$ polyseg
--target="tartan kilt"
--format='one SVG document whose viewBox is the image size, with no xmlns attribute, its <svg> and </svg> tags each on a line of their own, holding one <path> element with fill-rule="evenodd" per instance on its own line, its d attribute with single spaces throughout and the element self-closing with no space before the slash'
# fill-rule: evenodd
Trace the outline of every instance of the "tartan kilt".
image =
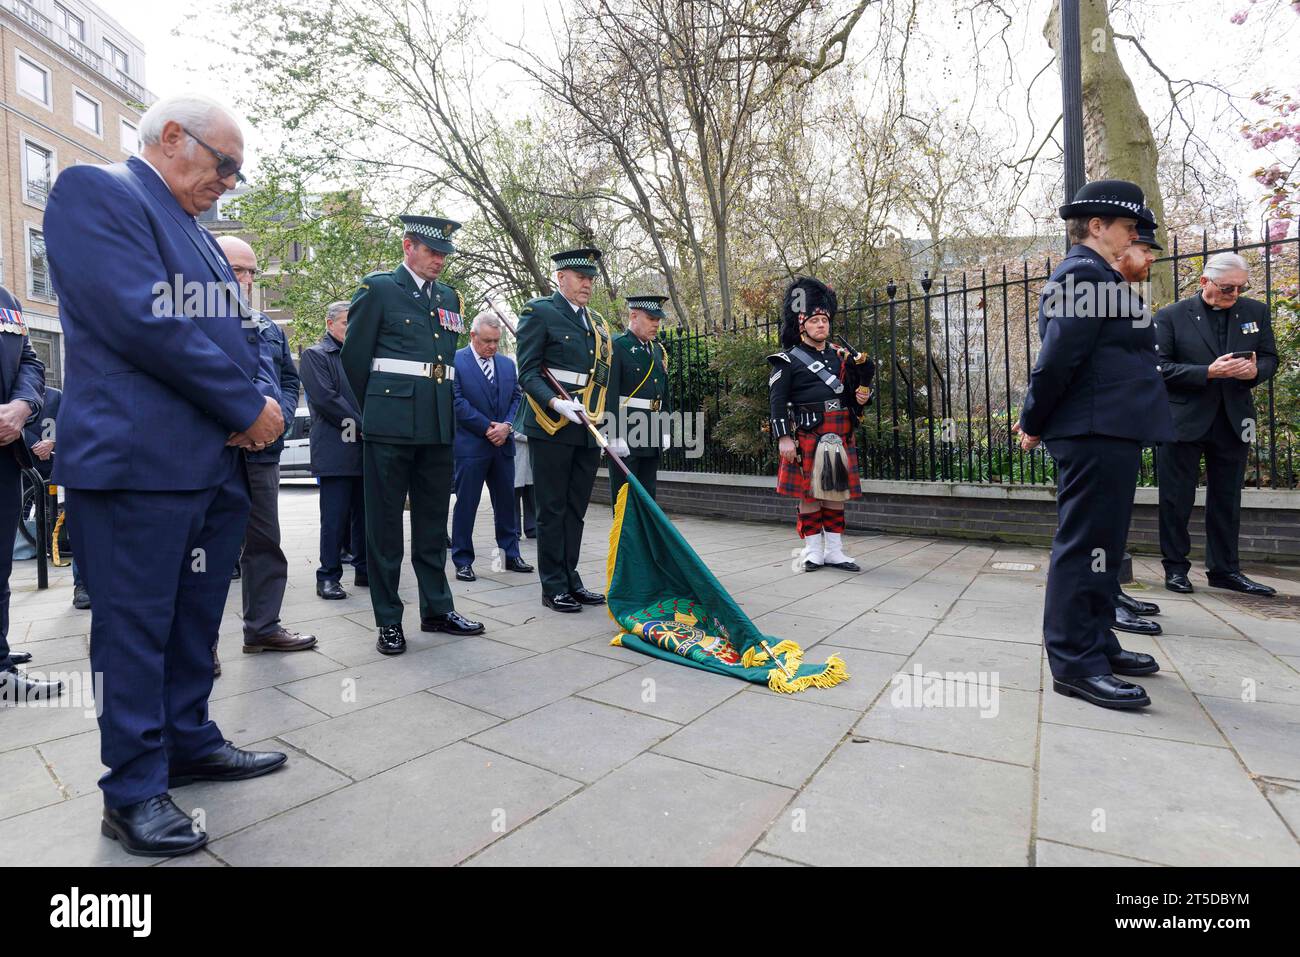
<svg viewBox="0 0 1300 957">
<path fill-rule="evenodd" d="M 862 497 L 861 491 L 853 421 L 848 410 L 842 409 L 826 412 L 819 432 L 797 430 L 795 434 L 799 459 L 792 463 L 780 461 L 776 487 L 777 494 L 803 499 L 811 497 L 810 492 L 815 449 L 821 434 L 832 432 L 842 437 L 845 444 L 849 475 L 850 498 Z"/>
</svg>

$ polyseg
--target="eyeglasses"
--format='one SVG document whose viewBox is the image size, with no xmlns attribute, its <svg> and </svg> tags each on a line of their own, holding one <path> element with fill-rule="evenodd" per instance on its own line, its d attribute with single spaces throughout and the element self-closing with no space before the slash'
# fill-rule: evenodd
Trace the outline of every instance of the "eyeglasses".
<svg viewBox="0 0 1300 957">
<path fill-rule="evenodd" d="M 231 268 L 233 272 L 237 275 L 245 273 L 248 274 L 249 278 L 254 279 L 259 275 L 259 270 L 253 267 L 249 267 L 236 265 L 232 265 Z"/>
<path fill-rule="evenodd" d="M 1233 295 L 1238 293 L 1243 294 L 1247 293 L 1251 287 L 1247 284 L 1222 284 L 1207 276 L 1206 279 L 1217 287 L 1222 292 L 1227 295 Z"/>
<path fill-rule="evenodd" d="M 182 126 L 183 131 L 211 154 L 217 161 L 216 172 L 221 179 L 226 179 L 233 175 L 236 179 L 237 183 L 241 185 L 246 183 L 246 179 L 240 171 L 241 164 L 232 157 L 214 148 Z"/>
</svg>

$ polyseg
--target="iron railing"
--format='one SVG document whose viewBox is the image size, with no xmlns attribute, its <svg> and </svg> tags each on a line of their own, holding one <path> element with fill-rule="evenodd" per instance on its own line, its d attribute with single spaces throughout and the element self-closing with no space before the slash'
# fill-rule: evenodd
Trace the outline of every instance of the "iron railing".
<svg viewBox="0 0 1300 957">
<path fill-rule="evenodd" d="M 1030 454 L 1022 451 L 1010 427 L 1016 422 L 1039 345 L 1037 318 L 1039 294 L 1054 265 L 1049 257 L 1038 266 L 1029 263 L 985 269 L 843 295 L 833 329 L 870 354 L 878 365 L 874 401 L 864 414 L 858 436 L 859 466 L 864 478 L 923 481 L 1052 484 L 1056 478 L 1052 460 L 1041 447 Z M 1190 247 L 1174 239 L 1169 254 L 1152 266 L 1170 279 L 1177 299 L 1194 294 L 1205 257 L 1230 250 L 1251 260 L 1252 297 L 1268 304 L 1278 342 L 1279 374 L 1253 391 L 1259 420 L 1245 480 L 1250 487 L 1297 488 L 1296 454 L 1300 439 L 1300 356 L 1286 353 L 1285 339 L 1300 340 L 1300 237 L 1272 243 L 1241 243 L 1234 230 L 1232 245 L 1212 249 L 1204 239 Z M 716 332 L 684 328 L 661 331 L 660 338 L 668 350 L 673 409 L 703 412 L 711 429 L 728 410 L 734 375 L 711 364 L 718 336 L 749 336 L 777 345 L 779 315 L 748 316 Z M 701 456 L 689 457 L 679 448 L 666 455 L 665 469 L 771 475 L 775 461 L 772 448 L 761 454 L 736 454 L 706 435 Z M 1139 483 L 1152 486 L 1157 480 L 1153 450 L 1145 451 Z"/>
</svg>

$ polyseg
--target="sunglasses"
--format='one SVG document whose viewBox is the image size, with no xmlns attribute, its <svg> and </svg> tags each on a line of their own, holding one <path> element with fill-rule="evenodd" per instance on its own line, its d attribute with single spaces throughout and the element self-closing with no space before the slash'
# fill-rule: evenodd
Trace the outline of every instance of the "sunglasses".
<svg viewBox="0 0 1300 957">
<path fill-rule="evenodd" d="M 1227 295 L 1233 295 L 1238 293 L 1243 294 L 1247 293 L 1251 287 L 1246 284 L 1234 285 L 1236 284 L 1222 284 L 1209 277 L 1206 277 L 1208 281 L 1212 283 L 1222 292 Z"/>
<path fill-rule="evenodd" d="M 247 182 L 240 170 L 241 164 L 232 157 L 212 147 L 190 131 L 182 126 L 182 130 L 196 142 L 210 153 L 217 161 L 216 172 L 221 179 L 226 179 L 233 175 L 241 186 Z"/>
</svg>

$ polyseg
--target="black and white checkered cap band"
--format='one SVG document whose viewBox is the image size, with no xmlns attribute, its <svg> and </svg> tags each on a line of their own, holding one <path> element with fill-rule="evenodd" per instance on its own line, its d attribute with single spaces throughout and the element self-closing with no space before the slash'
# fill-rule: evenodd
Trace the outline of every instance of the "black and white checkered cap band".
<svg viewBox="0 0 1300 957">
<path fill-rule="evenodd" d="M 1100 197 L 1089 202 L 1101 202 L 1122 207 L 1131 210 L 1136 213 L 1140 213 L 1142 209 L 1142 204 L 1124 201 L 1111 197 Z"/>
<path fill-rule="evenodd" d="M 587 257 L 569 257 L 556 260 L 556 267 L 559 269 L 575 267 L 594 267 L 595 261 Z"/>
<path fill-rule="evenodd" d="M 660 301 L 653 299 L 628 299 L 629 308 L 651 311 L 661 309 L 661 305 Z"/>
<path fill-rule="evenodd" d="M 413 223 L 409 223 L 405 225 L 407 232 L 414 232 L 431 238 L 440 239 L 447 239 L 453 230 L 448 230 L 423 224 Z"/>
</svg>

